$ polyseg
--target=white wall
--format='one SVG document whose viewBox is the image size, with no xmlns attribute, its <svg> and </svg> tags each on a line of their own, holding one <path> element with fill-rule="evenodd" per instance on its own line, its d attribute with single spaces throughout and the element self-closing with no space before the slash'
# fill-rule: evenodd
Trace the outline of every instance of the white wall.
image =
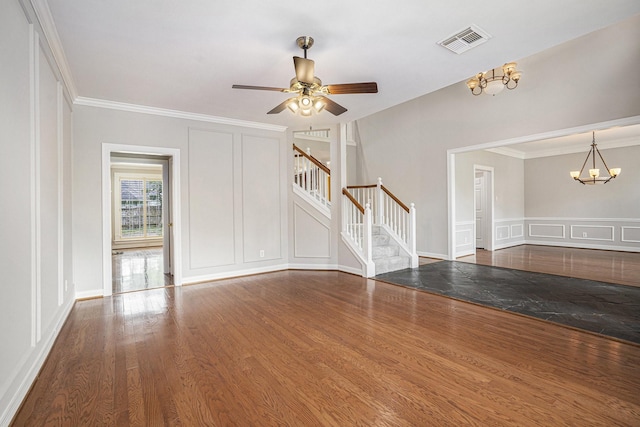
<svg viewBox="0 0 640 427">
<path fill-rule="evenodd" d="M 448 247 L 447 150 L 506 140 L 640 115 L 640 80 L 631 78 L 610 78 L 606 76 L 625 76 L 640 63 L 640 52 L 637 42 L 640 38 L 640 15 L 614 26 L 598 31 L 527 58 L 505 58 L 505 62 L 515 59 L 524 73 L 518 88 L 495 96 L 471 96 L 464 82 L 451 86 L 359 120 L 358 126 L 365 171 L 373 177 L 382 176 L 385 182 L 401 199 L 415 202 L 418 216 L 418 252 L 447 258 Z M 470 76 L 481 70 L 469 70 Z"/>
<path fill-rule="evenodd" d="M 75 109 L 74 130 L 74 197 L 74 237 L 77 292 L 82 296 L 102 294 L 102 251 L 101 160 L 103 143 L 137 146 L 154 146 L 180 150 L 180 205 L 183 284 L 282 268 L 287 264 L 287 243 L 286 174 L 282 167 L 290 150 L 286 150 L 284 133 L 280 132 L 194 121 L 178 118 L 77 105 Z"/>
<path fill-rule="evenodd" d="M 29 389 L 73 304 L 74 296 L 71 236 L 72 129 L 72 111 L 58 70 L 42 37 L 42 29 L 37 26 L 34 11 L 28 7 L 23 10 L 17 0 L 0 2 L 0 94 L 0 131 L 2 151 L 0 158 L 0 197 L 2 220 L 0 224 L 0 269 L 3 273 L 2 297 L 0 301 L 0 344 L 0 425 L 7 425 Z"/>
</svg>

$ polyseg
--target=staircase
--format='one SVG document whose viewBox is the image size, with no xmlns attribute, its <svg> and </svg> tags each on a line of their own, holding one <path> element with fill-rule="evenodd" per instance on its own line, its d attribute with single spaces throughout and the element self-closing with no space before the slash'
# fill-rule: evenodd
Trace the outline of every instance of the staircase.
<svg viewBox="0 0 640 427">
<path fill-rule="evenodd" d="M 411 257 L 400 255 L 400 247 L 391 238 L 388 232 L 384 230 L 382 226 L 374 225 L 372 228 L 372 259 L 375 265 L 375 274 L 377 275 L 393 271 L 410 268 L 411 266 Z"/>
<path fill-rule="evenodd" d="M 363 276 L 370 277 L 380 274 L 408 268 L 417 268 L 419 263 L 416 248 L 416 213 L 414 205 L 407 206 L 382 184 L 382 179 L 378 178 L 377 184 L 354 186 L 349 186 L 342 189 L 342 238 L 354 255 L 359 259 L 363 266 Z"/>
</svg>

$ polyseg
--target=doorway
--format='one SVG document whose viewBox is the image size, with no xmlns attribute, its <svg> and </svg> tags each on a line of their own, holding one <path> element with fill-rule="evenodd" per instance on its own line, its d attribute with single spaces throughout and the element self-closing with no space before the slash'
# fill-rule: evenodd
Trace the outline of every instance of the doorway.
<svg viewBox="0 0 640 427">
<path fill-rule="evenodd" d="M 170 214 L 170 192 L 166 192 L 164 188 L 169 188 L 169 158 L 165 156 L 137 155 L 122 153 L 111 153 L 111 181 L 112 195 L 111 212 L 112 234 L 111 240 L 112 250 L 112 292 L 117 293 L 168 286 L 172 284 L 169 222 Z"/>
<path fill-rule="evenodd" d="M 491 167 L 474 165 L 474 204 L 475 226 L 475 249 L 493 250 L 493 243 L 494 239 L 493 232 L 493 168 Z"/>
<path fill-rule="evenodd" d="M 179 150 L 156 147 L 145 147 L 111 144 L 103 144 L 103 183 L 102 187 L 103 205 L 103 294 L 107 296 L 119 292 L 181 284 L 180 226 L 179 211 Z"/>
</svg>

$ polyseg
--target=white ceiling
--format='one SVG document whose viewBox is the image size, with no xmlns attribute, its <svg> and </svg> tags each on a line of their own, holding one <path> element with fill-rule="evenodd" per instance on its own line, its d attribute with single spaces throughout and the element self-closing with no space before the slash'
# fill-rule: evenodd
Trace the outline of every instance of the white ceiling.
<svg viewBox="0 0 640 427">
<path fill-rule="evenodd" d="M 455 83 L 459 84 L 478 72 L 520 59 L 640 13 L 640 0 L 541 0 L 522 2 L 489 0 L 473 3 L 466 0 L 429 1 L 349 0 L 306 1 L 302 0 L 236 0 L 232 1 L 210 0 L 33 0 L 40 3 L 47 1 L 65 54 L 77 96 L 283 126 L 317 126 L 355 120 Z M 294 41 L 301 35 L 313 36 L 315 43 L 307 55 L 316 62 L 316 74 L 326 84 L 377 81 L 379 94 L 335 95 L 331 98 L 350 110 L 338 118 L 324 111 L 310 119 L 293 116 L 288 110 L 274 116 L 265 113 L 288 97 L 285 93 L 231 89 L 232 84 L 286 87 L 294 74 L 292 56 L 303 54 Z M 493 36 L 488 42 L 460 55 L 448 51 L 435 43 L 473 24 Z"/>
</svg>

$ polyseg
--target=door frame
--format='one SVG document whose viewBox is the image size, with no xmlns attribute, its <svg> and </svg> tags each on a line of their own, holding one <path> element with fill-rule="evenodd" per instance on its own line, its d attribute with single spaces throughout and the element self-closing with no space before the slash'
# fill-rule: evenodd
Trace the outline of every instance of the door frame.
<svg viewBox="0 0 640 427">
<path fill-rule="evenodd" d="M 477 172 L 482 172 L 485 178 L 484 185 L 486 191 L 485 196 L 487 203 L 486 221 L 484 222 L 485 234 L 485 250 L 493 251 L 495 239 L 494 226 L 494 167 L 473 164 L 473 173 L 474 179 Z M 475 195 L 474 193 L 473 206 L 474 228 L 474 239 L 477 234 L 475 218 L 476 208 L 476 202 Z M 474 255 L 477 249 L 474 242 Z M 475 180 L 474 182 L 474 192 L 475 190 Z"/>
<path fill-rule="evenodd" d="M 102 143 L 102 250 L 103 266 L 102 270 L 103 286 L 103 296 L 112 296 L 112 261 L 111 242 L 112 228 L 111 217 L 112 213 L 111 162 L 111 153 L 118 153 L 142 155 L 159 155 L 169 157 L 170 194 L 169 221 L 173 226 L 168 228 L 172 234 L 169 251 L 173 264 L 173 281 L 175 286 L 182 286 L 181 220 L 180 215 L 180 150 L 171 148 Z"/>
</svg>

